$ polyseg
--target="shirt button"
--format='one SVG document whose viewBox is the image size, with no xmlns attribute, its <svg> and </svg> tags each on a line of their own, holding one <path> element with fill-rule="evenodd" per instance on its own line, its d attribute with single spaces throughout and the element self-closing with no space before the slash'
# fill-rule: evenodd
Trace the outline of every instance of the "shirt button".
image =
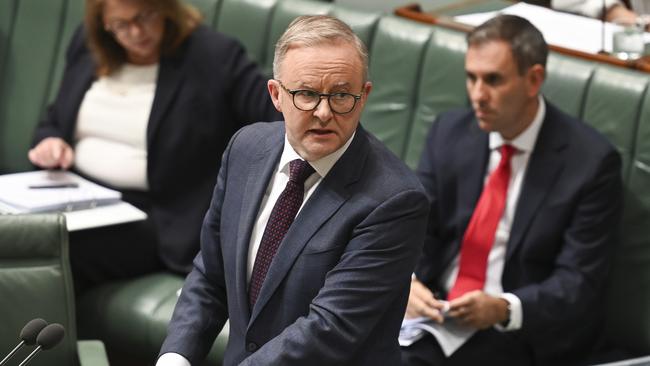
<svg viewBox="0 0 650 366">
<path fill-rule="evenodd" d="M 250 352 L 254 352 L 258 349 L 258 345 L 257 344 L 253 342 L 249 342 L 247 345 L 247 351 Z"/>
</svg>

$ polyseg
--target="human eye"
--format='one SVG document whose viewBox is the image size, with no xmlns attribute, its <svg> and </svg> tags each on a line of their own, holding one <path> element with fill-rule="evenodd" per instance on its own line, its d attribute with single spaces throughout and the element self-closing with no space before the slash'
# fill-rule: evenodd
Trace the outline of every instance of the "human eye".
<svg viewBox="0 0 650 366">
<path fill-rule="evenodd" d="M 123 20 L 117 20 L 110 23 L 109 26 L 110 29 L 115 32 L 119 32 L 126 29 L 128 26 L 128 22 Z"/>
<path fill-rule="evenodd" d="M 334 100 L 335 101 L 343 101 L 351 99 L 349 98 L 354 98 L 353 94 L 345 93 L 339 92 L 341 93 L 333 93 L 330 98 Z"/>
<path fill-rule="evenodd" d="M 493 74 L 488 74 L 485 78 L 485 83 L 492 86 L 497 85 L 502 82 L 503 78 L 500 74 L 495 73 Z"/>
<path fill-rule="evenodd" d="M 319 97 L 318 93 L 308 90 L 296 90 L 295 92 L 294 90 L 294 95 L 296 98 L 300 98 L 306 100 L 311 100 L 315 99 Z"/>
</svg>

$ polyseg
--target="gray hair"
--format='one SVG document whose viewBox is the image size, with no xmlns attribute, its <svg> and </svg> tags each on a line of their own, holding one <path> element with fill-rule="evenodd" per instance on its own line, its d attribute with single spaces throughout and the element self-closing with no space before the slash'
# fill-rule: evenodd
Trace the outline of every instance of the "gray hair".
<svg viewBox="0 0 650 366">
<path fill-rule="evenodd" d="M 503 41 L 509 44 L 511 49 L 512 54 L 520 75 L 524 74 L 526 70 L 536 64 L 541 64 L 545 69 L 549 51 L 548 46 L 541 32 L 526 19 L 512 15 L 500 15 L 485 22 L 472 30 L 467 36 L 467 40 L 468 46 L 477 46 L 494 41 Z"/>
<path fill-rule="evenodd" d="M 300 16 L 293 20 L 276 44 L 275 49 L 273 65 L 273 70 L 274 78 L 279 78 L 279 74 L 280 66 L 289 50 L 294 46 L 300 46 L 311 47 L 324 44 L 331 44 L 339 42 L 343 42 L 351 44 L 355 47 L 363 66 L 363 78 L 364 84 L 368 79 L 368 52 L 366 46 L 347 24 L 334 17 L 326 15 L 308 15 L 304 16 Z"/>
</svg>

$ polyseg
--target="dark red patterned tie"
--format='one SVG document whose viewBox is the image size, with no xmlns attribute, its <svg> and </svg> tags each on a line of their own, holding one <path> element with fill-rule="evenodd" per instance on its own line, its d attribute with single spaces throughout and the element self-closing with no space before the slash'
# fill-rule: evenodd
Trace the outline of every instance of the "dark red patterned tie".
<svg viewBox="0 0 650 366">
<path fill-rule="evenodd" d="M 490 175 L 471 218 L 463 238 L 460 257 L 459 271 L 454 285 L 448 295 L 449 301 L 473 290 L 483 289 L 485 283 L 488 257 L 494 242 L 497 228 L 505 207 L 511 170 L 510 161 L 516 149 L 509 145 L 501 145 L 501 159 L 498 166 Z"/>
<path fill-rule="evenodd" d="M 290 162 L 290 177 L 284 190 L 280 195 L 273 208 L 261 240 L 254 264 L 249 287 L 249 302 L 252 309 L 257 299 L 270 265 L 277 251 L 279 246 L 290 227 L 302 203 L 304 195 L 304 181 L 315 171 L 305 160 L 297 159 Z"/>
</svg>

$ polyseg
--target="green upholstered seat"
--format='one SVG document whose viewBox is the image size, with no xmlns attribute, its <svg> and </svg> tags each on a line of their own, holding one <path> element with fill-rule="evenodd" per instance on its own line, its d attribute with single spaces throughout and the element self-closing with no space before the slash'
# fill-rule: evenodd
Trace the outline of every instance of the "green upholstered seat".
<svg viewBox="0 0 650 366">
<path fill-rule="evenodd" d="M 40 117 L 48 95 L 51 72 L 58 51 L 61 20 L 64 15 L 66 2 L 62 0 L 20 0 L 16 5 L 7 43 L 0 78 L 1 82 L 0 87 L 0 172 L 19 171 L 29 170 L 30 166 L 27 157 L 27 153 L 35 126 Z"/>
<path fill-rule="evenodd" d="M 262 66 L 268 57 L 274 56 L 267 54 L 268 30 L 270 26 L 271 16 L 278 0 L 223 0 L 222 6 L 217 23 L 217 30 L 238 39 L 245 47 L 250 58 Z"/>
<path fill-rule="evenodd" d="M 650 219 L 650 93 L 646 92 L 643 104 L 638 118 L 640 122 L 635 138 L 636 143 L 631 162 L 625 190 L 624 213 L 608 288 L 607 303 L 608 307 L 607 328 L 608 342 L 622 348 L 628 348 L 640 354 L 650 354 L 650 233 L 649 229 Z"/>
<path fill-rule="evenodd" d="M 201 13 L 203 17 L 203 22 L 208 25 L 214 28 L 216 25 L 218 17 L 222 4 L 222 0 L 190 0 L 186 2 L 191 4 L 197 8 Z"/>
<path fill-rule="evenodd" d="M 427 133 L 437 115 L 448 110 L 468 105 L 465 84 L 464 58 L 466 49 L 464 33 L 441 28 L 435 28 L 423 59 L 419 78 L 420 82 L 417 90 L 415 110 L 411 127 L 408 131 L 408 143 L 405 147 L 402 155 L 404 160 L 410 167 L 415 168 L 419 161 Z"/>
<path fill-rule="evenodd" d="M 156 273 L 132 280 L 112 283 L 92 290 L 82 296 L 78 303 L 79 335 L 84 338 L 99 338 L 103 339 L 113 359 L 131 362 L 154 363 L 167 332 L 167 326 L 171 317 L 183 283 L 183 277 L 168 273 Z M 208 359 L 213 365 L 221 362 L 227 339 L 228 332 L 227 327 L 217 339 Z"/>
<path fill-rule="evenodd" d="M 587 89 L 585 105 L 582 117 L 586 122 L 593 126 L 606 136 L 618 149 L 622 156 L 624 165 L 623 176 L 627 177 L 631 157 L 633 152 L 643 98 L 648 87 L 650 75 L 607 65 L 602 65 L 596 69 Z"/>
<path fill-rule="evenodd" d="M 587 88 L 591 80 L 596 65 L 592 62 L 554 53 L 550 53 L 547 65 L 547 75 L 542 90 L 545 97 L 565 112 L 576 117 L 581 117 L 584 109 Z"/>
<path fill-rule="evenodd" d="M 35 366 L 42 365 L 78 366 L 80 357 L 83 362 L 82 366 L 90 365 L 101 366 L 107 365 L 107 360 L 101 341 L 77 343 L 74 299 L 68 253 L 68 237 L 64 217 L 60 215 L 51 215 L 24 215 L 16 216 L 0 215 L 0 311 L 2 318 L 0 337 L 0 353 L 5 354 L 18 343 L 18 336 L 23 326 L 32 318 L 42 318 L 51 323 L 59 323 L 65 327 L 66 333 L 62 343 L 34 359 L 30 364 Z M 22 350 L 16 359 L 21 361 L 31 348 Z"/>
<path fill-rule="evenodd" d="M 406 144 L 416 100 L 416 94 L 420 80 L 420 69 L 425 50 L 433 31 L 432 27 L 391 16 L 386 16 L 381 19 L 375 32 L 370 51 L 370 78 L 373 82 L 373 87 L 361 119 L 364 127 L 376 136 L 390 148 L 396 155 L 401 156 Z"/>
<path fill-rule="evenodd" d="M 272 18 L 267 32 L 268 38 L 266 42 L 266 56 L 262 64 L 263 71 L 267 75 L 272 75 L 272 68 L 273 56 L 276 42 L 284 32 L 289 24 L 297 17 L 303 15 L 322 15 L 327 14 L 331 11 L 332 4 L 313 0 L 280 0 L 272 13 Z"/>
</svg>

